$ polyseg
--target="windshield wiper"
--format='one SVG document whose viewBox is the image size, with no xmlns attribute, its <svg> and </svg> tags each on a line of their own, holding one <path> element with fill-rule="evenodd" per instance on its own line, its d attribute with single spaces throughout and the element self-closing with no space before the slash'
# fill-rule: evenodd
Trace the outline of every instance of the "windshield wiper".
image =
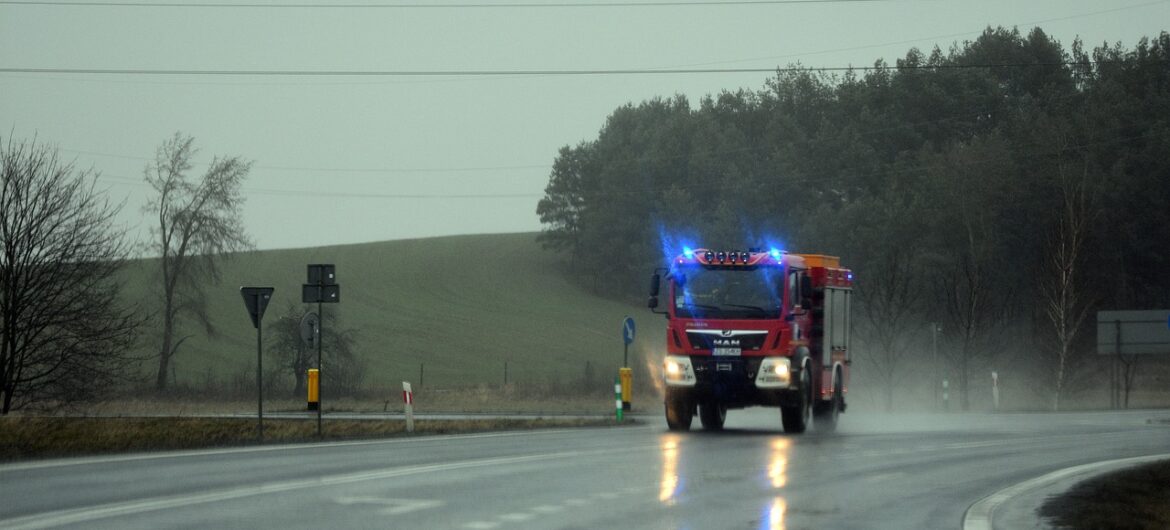
<svg viewBox="0 0 1170 530">
<path fill-rule="evenodd" d="M 766 309 L 758 306 L 747 305 L 733 304 L 722 304 L 722 307 L 730 307 L 747 309 L 759 312 L 763 314 L 767 314 L 769 312 Z"/>
<path fill-rule="evenodd" d="M 719 311 L 721 308 L 717 306 L 702 304 L 688 304 L 683 305 L 682 309 L 699 309 L 709 311 Z"/>
</svg>

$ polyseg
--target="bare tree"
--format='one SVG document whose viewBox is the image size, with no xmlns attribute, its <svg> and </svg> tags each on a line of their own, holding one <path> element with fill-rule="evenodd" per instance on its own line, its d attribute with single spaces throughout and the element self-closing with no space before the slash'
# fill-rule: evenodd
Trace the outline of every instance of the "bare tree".
<svg viewBox="0 0 1170 530">
<path fill-rule="evenodd" d="M 321 386 L 332 395 L 351 394 L 357 391 L 361 385 L 366 365 L 355 355 L 356 331 L 341 327 L 339 310 L 334 308 L 325 312 L 321 332 L 323 361 Z M 300 322 L 304 312 L 303 307 L 290 302 L 281 316 L 268 324 L 268 334 L 274 338 L 268 341 L 268 354 L 276 359 L 277 370 L 293 376 L 294 384 L 291 395 L 295 398 L 306 396 L 306 377 L 308 369 L 316 366 L 316 349 L 307 346 L 300 336 Z"/>
<path fill-rule="evenodd" d="M 1055 366 L 1053 408 L 1058 411 L 1071 374 L 1078 366 L 1082 352 L 1078 351 L 1076 340 L 1082 331 L 1091 306 L 1086 298 L 1083 274 L 1080 270 L 1083 261 L 1087 238 L 1098 213 L 1096 188 L 1092 185 L 1088 162 L 1082 158 L 1080 171 L 1069 171 L 1062 159 L 1057 162 L 1057 188 L 1061 207 L 1046 249 L 1044 274 L 1040 283 L 1040 290 L 1044 312 L 1053 333 L 1052 355 Z"/>
<path fill-rule="evenodd" d="M 1004 336 L 1001 330 L 1010 310 L 1013 292 L 1002 280 L 1004 259 L 1000 213 L 1005 207 L 1003 179 L 1012 174 L 1007 147 L 1000 138 L 994 137 L 956 146 L 938 156 L 931 166 L 942 192 L 937 192 L 939 217 L 935 235 L 940 238 L 939 253 L 933 258 L 938 264 L 933 267 L 937 309 L 944 322 L 945 334 L 952 344 L 941 352 L 951 363 L 956 374 L 961 409 L 969 410 L 972 371 L 983 367 L 1003 346 Z"/>
<path fill-rule="evenodd" d="M 912 194 L 889 193 L 889 195 L 856 203 L 860 208 L 844 227 L 851 241 L 850 257 L 866 264 L 866 270 L 857 279 L 858 308 L 862 325 L 856 330 L 869 346 L 867 355 L 858 357 L 881 380 L 886 410 L 893 410 L 893 399 L 905 370 L 906 358 L 917 328 L 921 327 L 919 321 L 923 271 L 922 262 L 923 249 L 919 216 L 912 215 L 917 197 Z"/>
<path fill-rule="evenodd" d="M 131 311 L 118 307 L 120 287 L 115 277 L 129 251 L 124 232 L 113 222 L 122 205 L 112 203 L 95 187 L 97 175 L 91 171 L 79 171 L 57 159 L 57 150 L 33 141 L 14 143 L 11 137 L 6 144 L 0 141 L 0 343 L 0 415 L 29 405 L 54 406 L 91 398 L 122 377 L 131 358 L 127 354 L 139 322 Z"/>
<path fill-rule="evenodd" d="M 241 210 L 244 200 L 239 188 L 253 164 L 238 157 L 214 157 L 201 179 L 194 180 L 189 175 L 197 151 L 192 137 L 177 133 L 157 149 L 155 161 L 144 169 L 145 179 L 158 194 L 143 210 L 158 217 L 150 249 L 158 254 L 163 287 L 162 329 L 156 387 L 160 391 L 166 389 L 170 363 L 181 345 L 190 335 L 178 336 L 178 320 L 185 315 L 196 319 L 208 334 L 214 334 L 215 330 L 207 311 L 204 281 L 218 282 L 220 274 L 215 260 L 225 253 L 249 249 L 253 246 L 245 233 L 241 218 Z"/>
</svg>

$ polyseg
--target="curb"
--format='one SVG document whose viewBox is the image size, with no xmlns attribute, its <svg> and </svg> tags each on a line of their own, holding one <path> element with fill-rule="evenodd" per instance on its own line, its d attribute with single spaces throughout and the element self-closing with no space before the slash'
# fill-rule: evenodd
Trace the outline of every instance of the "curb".
<svg viewBox="0 0 1170 530">
<path fill-rule="evenodd" d="M 1170 453 L 1152 455 L 1111 460 L 1079 465 L 1058 470 L 1008 487 L 995 492 L 971 505 L 964 514 L 962 526 L 963 530 L 990 530 L 994 528 L 993 518 L 997 509 L 1007 501 L 1026 492 L 1078 475 L 1085 475 L 1098 473 L 1109 467 L 1123 467 L 1170 459 Z"/>
</svg>

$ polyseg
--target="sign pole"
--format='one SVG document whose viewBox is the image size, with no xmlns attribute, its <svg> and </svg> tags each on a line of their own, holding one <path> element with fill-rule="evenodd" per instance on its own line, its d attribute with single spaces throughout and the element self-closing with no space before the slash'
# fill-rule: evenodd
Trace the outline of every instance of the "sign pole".
<svg viewBox="0 0 1170 530">
<path fill-rule="evenodd" d="M 258 365 L 257 372 L 258 402 L 258 437 L 262 443 L 264 439 L 263 414 L 263 396 L 262 373 L 262 326 L 257 325 L 257 361 Z M 261 294 L 256 292 L 255 297 L 256 306 L 259 307 L 261 303 Z"/>
<path fill-rule="evenodd" d="M 272 287 L 241 287 L 240 292 L 250 317 L 257 332 L 257 373 L 256 378 L 257 384 L 258 410 L 257 419 L 258 417 L 257 433 L 259 441 L 263 442 L 264 437 L 263 420 L 263 384 L 262 347 L 262 321 L 263 315 L 274 291 Z"/>
<path fill-rule="evenodd" d="M 627 315 L 624 319 L 622 325 L 622 335 L 624 344 L 623 365 L 619 370 L 619 389 L 618 404 L 620 409 L 629 410 L 632 408 L 631 402 L 632 396 L 632 371 L 629 367 L 628 360 L 628 353 L 629 345 L 635 340 L 635 321 Z M 619 420 L 622 419 L 619 412 Z"/>
<path fill-rule="evenodd" d="M 322 418 L 323 407 L 321 387 L 323 387 L 322 354 L 322 330 L 323 320 L 322 303 L 318 300 L 318 314 L 320 318 L 316 329 L 317 337 L 317 367 L 319 376 L 318 383 L 318 389 L 317 428 L 317 435 L 320 439 L 323 435 Z"/>
</svg>

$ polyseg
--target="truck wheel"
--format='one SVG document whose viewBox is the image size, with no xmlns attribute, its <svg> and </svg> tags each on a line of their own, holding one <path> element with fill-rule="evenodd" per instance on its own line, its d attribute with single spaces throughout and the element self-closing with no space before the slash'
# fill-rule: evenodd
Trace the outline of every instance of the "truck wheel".
<svg viewBox="0 0 1170 530">
<path fill-rule="evenodd" d="M 688 400 L 682 397 L 668 395 L 665 401 L 665 412 L 668 428 L 673 431 L 685 431 L 689 430 L 692 422 L 693 414 L 693 408 Z"/>
<path fill-rule="evenodd" d="M 703 403 L 699 405 L 699 415 L 703 428 L 708 431 L 715 431 L 722 430 L 724 423 L 727 409 L 724 405 L 717 403 Z"/>
<path fill-rule="evenodd" d="M 781 418 L 785 432 L 795 434 L 804 432 L 807 428 L 811 418 L 811 406 L 812 402 L 811 395 L 812 387 L 809 373 L 809 366 L 805 365 L 801 370 L 800 389 L 800 403 L 795 406 L 781 406 Z"/>
<path fill-rule="evenodd" d="M 819 407 L 814 408 L 815 424 L 818 431 L 831 432 L 835 431 L 843 401 L 841 377 L 839 373 L 833 388 L 833 395 L 830 401 L 826 402 L 822 401 L 818 402 Z"/>
</svg>

